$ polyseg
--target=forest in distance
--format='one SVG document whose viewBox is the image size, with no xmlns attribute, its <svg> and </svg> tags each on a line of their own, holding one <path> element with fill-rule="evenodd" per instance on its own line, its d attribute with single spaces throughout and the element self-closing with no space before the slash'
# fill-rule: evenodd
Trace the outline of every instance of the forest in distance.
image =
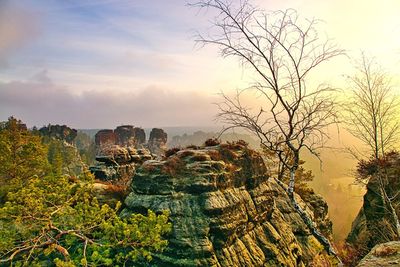
<svg viewBox="0 0 400 267">
<path fill-rule="evenodd" d="M 265 3 L 259 0 L 215 0 L 132 2 L 126 0 L 53 2 L 49 0 L 44 4 L 35 0 L 31 3 L 7 1 L 0 4 L 0 266 L 113 266 L 240 267 L 283 266 L 294 267 L 317 266 L 400 266 L 400 74 L 396 74 L 400 54 L 383 52 L 400 48 L 392 28 L 400 5 L 391 0 L 384 6 L 372 0 L 362 11 L 351 5 L 328 4 L 329 8 L 316 4 L 316 0 Z M 379 21 L 380 31 L 370 25 L 371 21 Z M 190 40 L 184 38 L 182 32 L 188 32 L 192 26 Z M 372 34 L 383 37 L 369 41 Z"/>
</svg>

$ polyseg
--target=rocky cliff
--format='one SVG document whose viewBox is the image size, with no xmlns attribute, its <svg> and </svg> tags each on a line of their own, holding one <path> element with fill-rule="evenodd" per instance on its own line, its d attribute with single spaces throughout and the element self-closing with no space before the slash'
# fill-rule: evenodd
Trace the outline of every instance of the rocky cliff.
<svg viewBox="0 0 400 267">
<path fill-rule="evenodd" d="M 376 245 L 362 260 L 356 267 L 365 267 L 378 266 L 383 267 L 396 266 L 400 266 L 400 242 L 394 241 Z"/>
<path fill-rule="evenodd" d="M 146 140 L 145 133 L 143 129 L 138 127 L 134 127 L 131 125 L 123 125 L 118 127 L 114 130 L 108 129 L 104 129 L 97 132 L 95 136 L 95 143 L 97 148 L 97 152 L 101 154 L 103 149 L 108 149 L 108 147 L 115 145 L 126 147 L 142 148 L 142 147 Z"/>
<path fill-rule="evenodd" d="M 96 151 L 97 155 L 101 155 L 110 150 L 110 147 L 116 146 L 139 149 L 144 148 L 149 149 L 151 153 L 159 156 L 163 154 L 166 149 L 167 135 L 163 129 L 155 128 L 151 130 L 149 139 L 146 143 L 146 135 L 144 129 L 130 125 L 117 126 L 115 130 L 109 129 L 105 129 L 101 130 L 96 133 L 95 138 Z"/>
<path fill-rule="evenodd" d="M 166 149 L 167 135 L 162 129 L 156 128 L 152 129 L 148 142 L 146 144 L 146 136 L 145 131 L 141 128 L 127 125 L 119 126 L 114 130 L 106 129 L 98 131 L 95 136 L 96 154 L 96 164 L 90 167 L 91 172 L 94 174 L 96 179 L 109 182 L 113 181 L 118 184 L 118 181 L 129 181 L 134 174 L 135 166 L 142 163 L 146 160 L 154 158 L 159 158 L 163 156 Z"/>
<path fill-rule="evenodd" d="M 163 155 L 166 150 L 167 137 L 167 133 L 165 133 L 163 129 L 157 128 L 153 128 L 150 133 L 149 141 L 148 142 L 147 147 L 153 154 L 158 155 Z"/>
<path fill-rule="evenodd" d="M 359 253 L 360 258 L 365 255 L 377 244 L 398 239 L 394 229 L 394 222 L 391 213 L 383 202 L 377 176 L 377 163 L 373 161 L 364 163 L 364 169 L 370 178 L 367 184 L 367 191 L 363 198 L 363 204 L 358 215 L 352 225 L 352 229 L 347 238 L 347 242 L 351 244 Z M 400 199 L 399 195 L 400 185 L 400 155 L 397 153 L 389 153 L 383 161 L 379 163 L 381 168 L 386 192 L 392 200 L 393 205 L 396 209 L 398 216 L 400 216 Z"/>
<path fill-rule="evenodd" d="M 39 131 L 42 136 L 46 136 L 60 140 L 65 141 L 70 144 L 73 142 L 77 135 L 77 130 L 69 127 L 65 125 L 50 125 L 43 127 L 39 129 Z"/>
<path fill-rule="evenodd" d="M 292 207 L 284 189 L 275 181 L 267 175 L 267 170 L 260 154 L 250 149 L 242 142 L 171 151 L 164 160 L 148 160 L 138 168 L 131 184 L 131 192 L 125 201 L 126 207 L 122 214 L 127 215 L 133 212 L 145 212 L 149 209 L 158 212 L 168 209 L 174 229 L 169 237 L 169 247 L 161 254 L 153 255 L 152 265 L 161 266 L 330 266 L 333 260 L 326 255 L 322 245 L 312 236 L 300 217 Z M 311 193 L 307 196 L 308 204 L 297 196 L 300 203 L 314 219 L 321 230 L 327 235 L 331 235 L 331 223 L 327 217 L 327 205 L 319 196 Z"/>
<path fill-rule="evenodd" d="M 103 150 L 101 155 L 96 156 L 97 164 L 89 168 L 94 175 L 96 179 L 103 181 L 115 182 L 122 181 L 126 183 L 130 181 L 132 177 L 135 173 L 135 166 L 139 165 L 148 160 L 153 158 L 150 153 L 147 149 L 135 149 L 132 147 L 122 147 L 115 145 Z"/>
</svg>

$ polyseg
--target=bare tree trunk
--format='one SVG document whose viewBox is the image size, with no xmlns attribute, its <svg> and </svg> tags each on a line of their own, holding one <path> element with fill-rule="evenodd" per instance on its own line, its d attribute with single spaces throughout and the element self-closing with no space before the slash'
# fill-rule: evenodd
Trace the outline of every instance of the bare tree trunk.
<svg viewBox="0 0 400 267">
<path fill-rule="evenodd" d="M 400 223 L 399 218 L 395 209 L 393 206 L 392 201 L 388 195 L 386 191 L 384 183 L 382 177 L 382 173 L 380 169 L 379 169 L 378 173 L 379 185 L 381 193 L 382 200 L 384 205 L 387 209 L 391 215 L 395 227 L 394 231 L 395 230 L 397 237 L 398 240 L 400 240 Z"/>
<path fill-rule="evenodd" d="M 286 189 L 282 182 L 277 179 L 278 183 L 285 189 L 288 195 L 292 205 L 298 214 L 299 214 L 303 221 L 311 232 L 314 237 L 323 245 L 328 254 L 333 255 L 337 260 L 339 266 L 344 266 L 340 258 L 337 254 L 330 242 L 317 228 L 313 221 L 308 215 L 301 207 L 298 203 L 295 197 L 294 191 L 295 179 L 295 173 L 297 168 L 292 168 L 290 172 L 290 178 L 289 185 Z"/>
<path fill-rule="evenodd" d="M 380 193 L 384 207 L 386 207 L 392 218 L 395 230 L 397 237 L 398 240 L 400 240 L 400 223 L 399 218 L 390 198 L 386 192 L 385 183 L 384 183 L 382 170 L 380 166 L 378 166 L 378 178 Z M 388 180 L 386 171 L 385 169 L 385 173 L 386 181 Z"/>
<path fill-rule="evenodd" d="M 388 200 L 387 202 L 389 210 L 392 216 L 392 218 L 394 222 L 397 236 L 398 240 L 400 240 L 400 222 L 397 214 L 395 209 L 392 204 L 392 201 L 389 199 L 388 198 L 387 194 L 386 197 Z"/>
</svg>

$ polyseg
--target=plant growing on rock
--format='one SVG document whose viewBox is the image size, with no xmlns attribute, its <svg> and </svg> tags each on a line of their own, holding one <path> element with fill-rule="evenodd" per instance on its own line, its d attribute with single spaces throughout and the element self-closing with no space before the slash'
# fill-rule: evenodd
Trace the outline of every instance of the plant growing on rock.
<svg viewBox="0 0 400 267">
<path fill-rule="evenodd" d="M 327 136 L 325 129 L 336 122 L 335 102 L 332 98 L 333 89 L 325 84 L 313 88 L 309 82 L 309 76 L 318 69 L 320 65 L 331 59 L 344 53 L 328 40 L 322 40 L 318 34 L 317 26 L 318 21 L 314 19 L 301 21 L 295 10 L 288 10 L 269 13 L 254 7 L 246 0 L 237 5 L 232 1 L 216 0 L 197 1 L 193 6 L 217 11 L 213 26 L 207 35 L 199 34 L 197 40 L 200 44 L 205 45 L 209 44 L 219 46 L 222 57 L 234 57 L 238 58 L 243 68 L 249 69 L 255 76 L 255 82 L 245 89 L 238 91 L 234 98 L 222 93 L 223 100 L 219 105 L 219 119 L 229 125 L 228 129 L 238 127 L 245 129 L 257 136 L 263 147 L 273 152 L 282 164 L 283 172 L 276 178 L 281 179 L 284 173 L 289 172 L 290 176 L 287 192 L 292 204 L 316 238 L 323 244 L 328 252 L 336 256 L 335 252 L 328 239 L 320 233 L 305 211 L 298 204 L 295 198 L 294 189 L 296 182 L 296 173 L 300 164 L 300 151 L 307 150 L 318 157 L 318 149 L 322 147 Z M 257 108 L 246 106 L 242 100 L 243 95 L 250 92 L 255 92 L 258 99 L 265 100 L 263 104 Z"/>
<path fill-rule="evenodd" d="M 207 139 L 205 142 L 205 146 L 215 146 L 220 144 L 220 141 L 218 139 L 214 138 L 209 138 L 211 139 Z"/>
<path fill-rule="evenodd" d="M 391 217 L 391 229 L 387 230 L 396 232 L 397 240 L 400 240 L 400 222 L 399 217 L 393 202 L 396 197 L 399 193 L 399 189 L 391 193 L 387 190 L 389 182 L 388 167 L 390 160 L 396 157 L 396 153 L 387 153 L 394 148 L 399 136 L 400 124 L 397 118 L 397 114 L 399 103 L 397 98 L 393 91 L 392 84 L 388 77 L 373 60 L 369 59 L 363 54 L 361 60 L 357 67 L 356 75 L 348 77 L 351 87 L 348 99 L 344 106 L 348 131 L 368 148 L 367 153 L 371 157 L 367 161 L 360 158 L 354 150 L 352 154 L 359 159 L 358 172 L 358 180 L 364 182 L 374 178 L 378 183 L 378 192 L 375 192 L 380 196 L 382 204 Z"/>
<path fill-rule="evenodd" d="M 179 147 L 173 147 L 175 148 L 171 148 L 165 151 L 165 157 L 167 158 L 175 154 L 182 149 L 178 148 Z"/>
</svg>

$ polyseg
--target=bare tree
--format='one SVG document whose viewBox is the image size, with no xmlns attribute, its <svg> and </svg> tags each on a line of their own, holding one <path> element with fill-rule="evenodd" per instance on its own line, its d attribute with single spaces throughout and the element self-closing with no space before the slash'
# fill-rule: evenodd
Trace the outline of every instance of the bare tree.
<svg viewBox="0 0 400 267">
<path fill-rule="evenodd" d="M 385 159 L 386 153 L 394 148 L 398 138 L 400 124 L 397 118 L 397 111 L 399 103 L 393 92 L 393 88 L 390 80 L 387 76 L 373 60 L 369 59 L 363 54 L 360 62 L 357 67 L 357 73 L 353 76 L 348 78 L 351 85 L 351 94 L 345 106 L 347 128 L 352 135 L 357 138 L 368 147 L 373 160 L 377 166 L 376 178 L 379 185 L 379 194 L 385 207 L 391 215 L 397 237 L 400 238 L 400 224 L 398 216 L 392 202 L 394 197 L 389 196 L 386 187 L 389 181 L 388 180 L 387 170 L 380 162 Z"/>
<path fill-rule="evenodd" d="M 330 254 L 337 256 L 329 241 L 319 232 L 310 218 L 298 204 L 295 198 L 294 189 L 296 182 L 295 173 L 299 166 L 301 150 L 307 150 L 319 158 L 318 149 L 322 147 L 327 136 L 325 128 L 336 122 L 335 102 L 332 98 L 333 89 L 327 85 L 310 86 L 309 77 L 321 64 L 332 58 L 345 53 L 325 38 L 322 42 L 317 32 L 318 20 L 301 20 L 296 11 L 291 9 L 269 13 L 254 7 L 244 0 L 237 7 L 232 2 L 221 0 L 206 0 L 197 2 L 194 6 L 210 9 L 217 12 L 213 25 L 207 35 L 198 34 L 198 42 L 204 45 L 210 44 L 219 46 L 222 57 L 235 57 L 239 59 L 243 67 L 249 69 L 256 77 L 254 83 L 246 89 L 239 90 L 234 98 L 222 93 L 223 101 L 219 105 L 220 111 L 218 115 L 221 121 L 228 124 L 228 128 L 239 127 L 246 129 L 257 136 L 263 148 L 273 152 L 279 159 L 281 167 L 277 178 L 278 182 L 286 172 L 291 173 L 287 192 L 294 207 L 314 235 L 325 247 Z M 242 100 L 242 95 L 251 91 L 256 92 L 258 98 L 264 103 L 256 108 L 245 105 Z"/>
</svg>

